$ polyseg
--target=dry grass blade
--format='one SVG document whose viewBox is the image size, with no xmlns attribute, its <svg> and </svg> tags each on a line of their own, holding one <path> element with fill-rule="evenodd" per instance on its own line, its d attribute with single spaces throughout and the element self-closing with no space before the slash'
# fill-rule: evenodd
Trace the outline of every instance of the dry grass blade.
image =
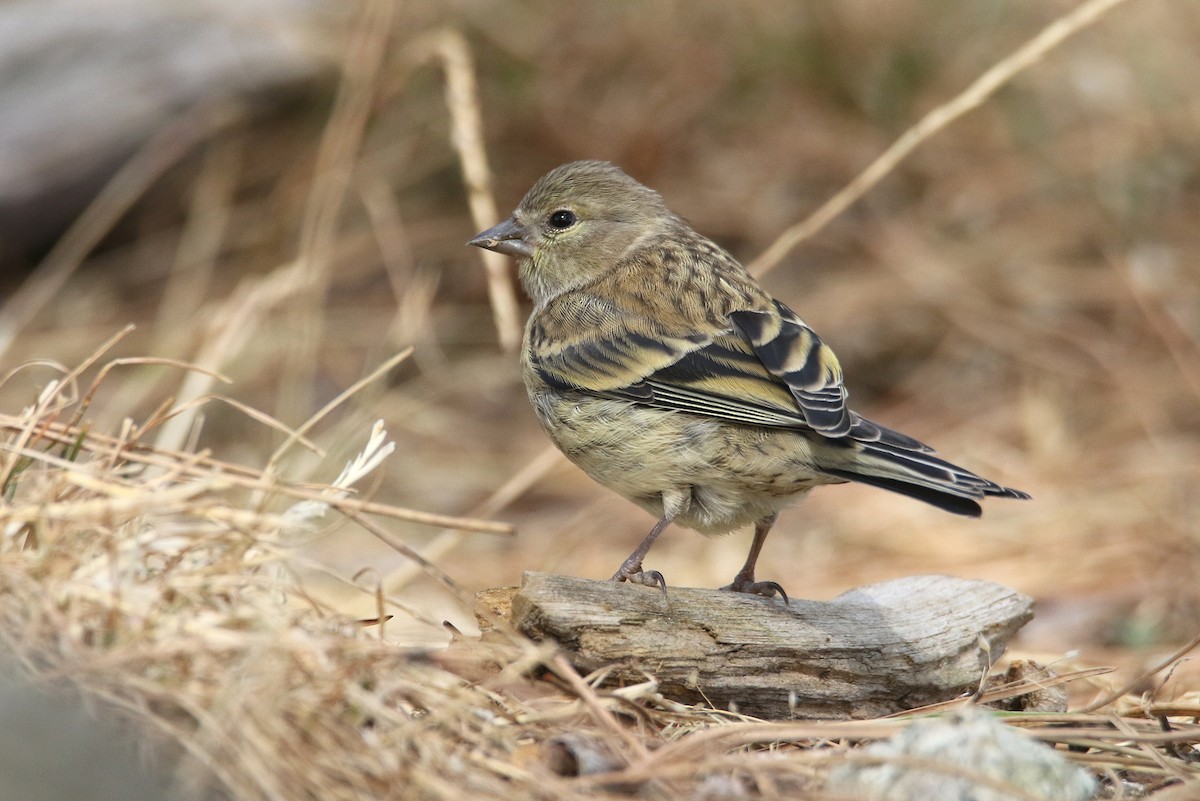
<svg viewBox="0 0 1200 801">
<path fill-rule="evenodd" d="M 323 503 L 345 514 L 376 514 L 420 524 L 493 533 L 511 534 L 512 526 L 474 519 L 416 511 L 352 498 L 342 489 L 335 493 L 296 486 L 276 479 L 274 461 L 261 471 L 216 460 L 206 455 L 142 444 L 136 439 L 162 422 L 162 406 L 143 427 L 126 420 L 121 435 L 114 437 L 93 431 L 77 423 L 104 379 L 110 376 L 115 366 L 130 364 L 162 364 L 189 369 L 199 369 L 176 360 L 128 358 L 114 360 L 101 366 L 88 391 L 78 401 L 73 421 L 60 421 L 73 401 L 62 396 L 61 388 L 72 383 L 117 341 L 120 334 L 101 347 L 82 366 L 66 373 L 68 378 L 50 385 L 35 405 L 19 416 L 0 415 L 0 431 L 7 430 L 14 435 L 11 441 L 0 443 L 0 450 L 7 452 L 1 485 L 11 494 L 18 474 L 38 462 L 70 471 L 81 454 L 95 457 L 112 472 L 130 464 L 154 468 L 143 475 L 145 480 L 170 476 L 174 480 L 196 480 L 215 483 L 208 489 L 240 488 L 268 496 L 283 495 L 303 501 Z M 288 433 L 287 443 L 302 442 L 319 451 L 302 436 L 330 409 L 407 357 L 410 351 L 405 351 L 391 359 L 332 401 L 300 431 L 291 431 L 240 403 L 233 404 L 255 417 Z M 9 507 L 7 515 L 21 523 L 37 519 L 36 505 L 22 512 L 19 507 Z M 61 447 L 71 457 L 59 460 L 38 445 Z"/>
<path fill-rule="evenodd" d="M 397 5 L 389 0 L 370 0 L 363 5 L 351 40 L 346 48 L 342 66 L 342 80 L 317 155 L 316 171 L 300 232 L 300 257 L 302 289 L 289 311 L 296 337 L 288 352 L 279 418 L 297 419 L 312 407 L 311 398 L 317 350 L 321 341 L 323 316 L 317 312 L 325 301 L 330 278 L 338 224 L 352 180 L 357 157 L 371 112 L 377 84 L 391 34 Z"/>
<path fill-rule="evenodd" d="M 1200 401 L 1200 370 L 1196 365 L 1200 363 L 1200 344 L 1173 316 L 1165 312 L 1160 302 L 1149 295 L 1127 265 L 1113 265 L 1113 269 L 1144 316 L 1148 325 L 1160 339 L 1176 366 L 1179 374 L 1187 383 L 1196 399 Z"/>
<path fill-rule="evenodd" d="M 102 456 L 110 463 L 135 463 L 175 472 L 182 478 L 205 481 L 219 480 L 220 489 L 237 488 L 285 496 L 301 501 L 321 501 L 348 515 L 371 514 L 424 525 L 506 535 L 513 533 L 512 525 L 464 517 L 417 511 L 392 505 L 348 498 L 328 498 L 319 491 L 289 484 L 268 478 L 264 472 L 214 459 L 206 455 L 164 450 L 96 433 L 86 429 L 52 424 L 30 426 L 27 421 L 0 416 L 0 430 L 8 430 L 35 442 L 45 440 L 76 451 Z M 10 442 L 0 443 L 0 449 L 10 454 L 10 461 L 34 460 L 60 467 L 70 466 L 71 460 L 59 460 L 44 452 Z M 37 519 L 37 506 L 24 509 L 13 506 L 5 510 L 5 516 L 15 519 Z"/>
<path fill-rule="evenodd" d="M 497 514 L 531 488 L 552 469 L 562 463 L 565 459 L 555 446 L 548 446 L 482 503 L 469 511 L 469 516 L 490 517 Z M 464 541 L 460 530 L 446 530 L 420 551 L 424 559 L 434 562 L 448 554 Z M 414 564 L 398 567 L 385 576 L 383 582 L 388 592 L 397 592 L 419 574 L 419 567 Z"/>
<path fill-rule="evenodd" d="M 1018 74 L 1033 65 L 1066 39 L 1094 22 L 1125 0 L 1087 0 L 1070 13 L 1062 16 L 1013 53 L 989 69 L 955 98 L 929 112 L 856 177 L 806 219 L 784 231 L 763 253 L 747 266 L 753 274 L 761 276 L 775 268 L 796 245 L 810 237 L 839 215 L 893 170 L 897 164 L 918 146 L 964 114 L 980 105 L 998 89 Z"/>
<path fill-rule="evenodd" d="M 498 213 L 491 187 L 491 179 L 483 136 L 483 124 L 470 49 L 466 39 L 456 30 L 444 30 L 413 46 L 413 51 L 421 61 L 431 56 L 440 61 L 446 76 L 446 105 L 450 115 L 452 130 L 451 141 L 459 157 L 472 219 L 477 231 L 488 228 L 498 223 Z M 485 270 L 490 301 L 498 337 L 502 348 L 507 351 L 514 350 L 520 342 L 522 329 L 509 258 L 490 251 L 480 249 L 479 256 Z"/>
<path fill-rule="evenodd" d="M 206 139 L 235 122 L 237 117 L 228 109 L 202 106 L 184 113 L 150 140 L 117 172 L 45 258 L 31 276 L 0 307 L 0 357 L 8 351 L 17 335 L 59 291 L 90 252 L 128 210 L 164 172 Z"/>
<path fill-rule="evenodd" d="M 164 425 L 168 425 L 180 416 L 186 416 L 192 420 L 192 413 L 212 401 L 226 404 L 258 422 L 294 439 L 307 450 L 319 456 L 324 456 L 324 451 L 314 442 L 301 436 L 295 431 L 269 415 L 230 397 L 217 394 L 201 395 L 186 403 L 177 403 L 160 415 L 153 415 L 142 429 L 142 433 L 147 433 Z M 155 447 L 164 450 L 181 450 L 183 446 L 175 447 L 165 447 L 156 443 Z"/>
<path fill-rule="evenodd" d="M 1073 681 L 1090 678 L 1114 672 L 1116 668 L 1108 667 L 1098 667 L 1079 670 L 1056 676 L 1051 679 L 1024 679 L 1014 682 L 1008 682 L 968 698 L 961 698 L 915 708 L 905 712 L 889 716 L 893 718 L 944 712 L 966 705 L 976 703 L 990 705 L 1009 699 L 1018 697 L 1034 691 L 1066 685 Z"/>
<path fill-rule="evenodd" d="M 303 263 L 292 263 L 278 268 L 265 277 L 247 279 L 208 317 L 207 336 L 194 360 L 199 371 L 187 374 L 176 395 L 183 406 L 208 393 L 212 385 L 210 373 L 233 361 L 253 339 L 263 324 L 266 312 L 301 293 L 304 283 Z M 160 430 L 155 444 L 167 450 L 180 448 L 194 423 L 194 414 L 182 414 L 172 418 Z"/>
<path fill-rule="evenodd" d="M 133 330 L 133 326 L 129 325 L 105 342 L 77 367 L 73 370 L 63 369 L 63 378 L 53 381 L 42 390 L 35 405 L 26 409 L 24 413 L 13 422 L 14 429 L 21 432 L 20 437 L 14 445 L 19 448 L 25 446 L 35 434 L 33 424 L 36 420 L 39 428 L 43 427 L 46 421 L 51 421 L 72 401 L 63 399 L 62 394 L 66 388 L 72 388 L 79 375 L 97 361 L 123 338 Z M 7 486 L 13 474 L 18 456 L 14 454 L 5 460 L 3 468 L 0 472 L 0 488 Z M 22 368 L 18 367 L 5 376 L 5 382 Z M 80 409 L 84 408 L 84 404 L 80 404 Z"/>
<path fill-rule="evenodd" d="M 1148 670 L 1140 674 L 1119 689 L 1097 699 L 1082 710 L 1084 712 L 1092 712 L 1103 708 L 1140 686 L 1144 686 L 1147 680 L 1160 672 L 1169 668 L 1191 651 L 1200 646 L 1200 634 L 1199 634 L 1183 646 Z"/>
<path fill-rule="evenodd" d="M 163 341 L 169 342 L 185 332 L 175 327 L 175 321 L 186 318 L 195 307 L 196 299 L 205 297 L 217 265 L 218 256 L 233 213 L 234 195 L 242 152 L 242 141 L 235 137 L 213 143 L 206 149 L 201 170 L 192 194 L 188 215 L 155 319 L 155 327 Z"/>
<path fill-rule="evenodd" d="M 280 461 L 294 444 L 302 440 L 304 434 L 314 427 L 331 412 L 366 386 L 374 382 L 386 374 L 397 365 L 409 358 L 413 351 L 413 347 L 408 347 L 386 360 L 368 375 L 362 378 L 340 393 L 314 414 L 289 437 L 274 453 L 268 463 L 267 473 L 273 472 Z"/>
</svg>

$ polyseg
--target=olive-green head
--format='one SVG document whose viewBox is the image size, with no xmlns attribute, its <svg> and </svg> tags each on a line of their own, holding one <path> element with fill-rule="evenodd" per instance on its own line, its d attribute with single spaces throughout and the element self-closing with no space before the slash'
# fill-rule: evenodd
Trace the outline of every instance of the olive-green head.
<svg viewBox="0 0 1200 801">
<path fill-rule="evenodd" d="M 644 186 L 607 161 L 578 161 L 559 166 L 538 180 L 522 200 L 510 218 L 473 238 L 468 244 L 519 258 L 521 282 L 536 303 L 541 303 L 568 290 L 586 284 L 613 268 L 635 242 L 677 219 L 654 190 Z"/>
</svg>

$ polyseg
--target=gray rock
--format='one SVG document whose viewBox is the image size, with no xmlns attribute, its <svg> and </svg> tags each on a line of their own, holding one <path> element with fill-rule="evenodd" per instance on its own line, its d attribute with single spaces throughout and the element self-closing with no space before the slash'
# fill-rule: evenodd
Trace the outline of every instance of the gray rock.
<svg viewBox="0 0 1200 801">
<path fill-rule="evenodd" d="M 918 721 L 889 740 L 877 743 L 860 750 L 870 761 L 852 761 L 832 772 L 826 789 L 865 801 L 1016 801 L 1033 798 L 1049 801 L 1084 801 L 1093 798 L 1098 789 L 1094 778 L 1055 750 L 998 721 L 994 716 L 973 706 L 945 717 Z"/>
</svg>

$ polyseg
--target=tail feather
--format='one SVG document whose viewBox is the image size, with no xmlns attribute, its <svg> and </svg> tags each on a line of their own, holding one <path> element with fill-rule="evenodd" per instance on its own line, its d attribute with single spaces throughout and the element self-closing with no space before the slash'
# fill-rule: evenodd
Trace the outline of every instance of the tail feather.
<svg viewBox="0 0 1200 801">
<path fill-rule="evenodd" d="M 935 456 L 928 451 L 916 451 L 885 441 L 856 443 L 858 453 L 852 463 L 838 468 L 822 468 L 823 472 L 837 477 L 886 489 L 925 502 L 952 513 L 977 517 L 983 512 L 978 500 L 988 496 L 1028 499 L 1029 495 L 1022 491 L 1002 486 Z"/>
<path fill-rule="evenodd" d="M 925 502 L 952 513 L 979 518 L 983 510 L 977 501 L 929 486 L 911 483 L 897 479 L 833 469 L 822 471 L 838 477 L 892 491 Z"/>
</svg>

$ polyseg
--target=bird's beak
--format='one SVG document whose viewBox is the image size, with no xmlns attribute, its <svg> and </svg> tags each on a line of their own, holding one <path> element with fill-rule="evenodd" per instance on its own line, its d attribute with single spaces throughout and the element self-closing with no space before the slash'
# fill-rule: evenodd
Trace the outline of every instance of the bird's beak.
<svg viewBox="0 0 1200 801">
<path fill-rule="evenodd" d="M 514 217 L 510 218 L 472 238 L 467 244 L 521 259 L 531 259 L 534 253 L 532 245 L 524 239 L 527 232 Z"/>
</svg>

